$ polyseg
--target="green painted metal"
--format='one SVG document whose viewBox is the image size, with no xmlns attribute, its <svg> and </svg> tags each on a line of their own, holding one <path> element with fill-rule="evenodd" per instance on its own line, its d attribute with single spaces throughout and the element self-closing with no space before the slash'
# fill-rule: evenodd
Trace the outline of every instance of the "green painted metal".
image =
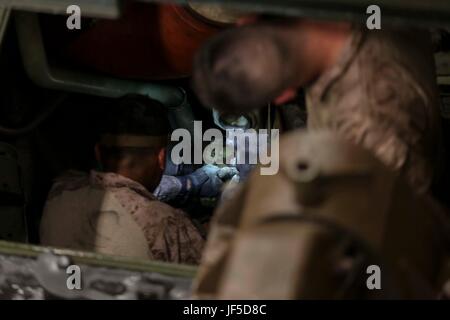
<svg viewBox="0 0 450 320">
<path fill-rule="evenodd" d="M 159 262 L 110 256 L 89 252 L 85 252 L 63 249 L 45 247 L 34 245 L 30 245 L 10 242 L 0 241 L 0 255 L 18 256 L 34 258 L 41 254 L 51 252 L 57 255 L 66 256 L 72 259 L 73 263 L 112 268 L 123 269 L 131 271 L 150 272 L 158 273 L 169 276 L 188 278 L 194 278 L 197 272 L 197 267 Z"/>
</svg>

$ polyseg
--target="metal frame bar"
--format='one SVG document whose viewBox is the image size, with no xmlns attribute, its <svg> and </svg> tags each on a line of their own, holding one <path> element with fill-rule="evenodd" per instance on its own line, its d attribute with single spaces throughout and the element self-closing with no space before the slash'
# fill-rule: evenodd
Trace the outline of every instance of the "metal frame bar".
<svg viewBox="0 0 450 320">
<path fill-rule="evenodd" d="M 383 19 L 390 23 L 417 24 L 431 26 L 450 26 L 450 2 L 446 0 L 411 0 L 407 1 L 401 0 L 379 0 L 375 3 L 371 0 L 191 0 L 194 2 L 227 4 L 254 12 L 329 19 L 352 20 L 363 22 L 367 18 L 366 9 L 369 5 L 376 4 L 382 8 Z M 0 0 L 0 7 L 7 7 L 15 10 L 19 10 L 58 14 L 66 14 L 66 10 L 69 5 L 79 5 L 82 9 L 82 13 L 86 16 L 104 18 L 115 18 L 120 17 L 123 0 Z M 188 0 L 135 0 L 143 2 L 187 4 Z"/>
<path fill-rule="evenodd" d="M 0 241 L 0 255 L 9 255 L 35 258 L 44 253 L 50 252 L 60 256 L 68 256 L 77 264 L 84 264 L 92 266 L 96 266 L 125 269 L 133 271 L 150 272 L 154 272 L 170 276 L 189 278 L 194 278 L 197 272 L 197 267 L 191 266 L 168 263 L 138 259 L 126 258 L 121 257 L 104 255 L 95 253 L 53 248 L 2 241 Z"/>
<path fill-rule="evenodd" d="M 351 20 L 365 23 L 368 16 L 366 12 L 368 6 L 375 4 L 381 7 L 382 13 L 382 19 L 388 23 L 433 26 L 450 26 L 450 2 L 447 0 L 411 0 L 407 1 L 401 0 L 379 0 L 375 1 L 369 0 L 192 0 L 192 2 L 205 3 L 216 3 L 225 4 L 253 12 L 294 16 L 329 19 L 346 20 Z M 187 4 L 188 0 L 137 0 L 143 2 L 172 3 Z"/>
<path fill-rule="evenodd" d="M 43 41 L 38 15 L 30 12 L 15 12 L 15 19 L 19 45 L 25 69 L 31 80 L 38 86 L 50 89 L 98 96 L 112 98 L 120 98 L 127 94 L 139 94 L 147 96 L 160 102 L 168 108 L 169 119 L 173 128 L 185 128 L 193 132 L 194 115 L 188 102 L 186 92 L 181 88 L 164 84 L 125 80 L 94 74 L 81 72 L 60 67 L 49 63 Z"/>
<path fill-rule="evenodd" d="M 89 17 L 108 18 L 115 18 L 120 17 L 122 0 L 0 0 L 0 8 L 3 7 L 9 8 L 15 10 L 19 10 L 37 12 L 55 14 L 66 14 L 67 7 L 71 5 L 78 5 L 82 10 L 82 14 Z"/>
</svg>

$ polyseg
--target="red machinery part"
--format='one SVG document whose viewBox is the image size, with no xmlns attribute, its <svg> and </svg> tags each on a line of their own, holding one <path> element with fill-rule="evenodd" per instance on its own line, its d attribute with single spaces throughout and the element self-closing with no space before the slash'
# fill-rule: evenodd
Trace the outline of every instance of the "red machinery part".
<svg viewBox="0 0 450 320">
<path fill-rule="evenodd" d="M 226 27 L 226 25 L 212 22 L 200 16 L 190 9 L 174 5 L 159 5 L 139 3 L 129 3 L 124 11 L 124 15 L 118 20 L 97 20 L 68 45 L 65 54 L 73 61 L 80 65 L 111 75 L 126 78 L 153 80 L 173 79 L 185 77 L 191 74 L 193 57 L 198 48 L 209 38 Z"/>
</svg>

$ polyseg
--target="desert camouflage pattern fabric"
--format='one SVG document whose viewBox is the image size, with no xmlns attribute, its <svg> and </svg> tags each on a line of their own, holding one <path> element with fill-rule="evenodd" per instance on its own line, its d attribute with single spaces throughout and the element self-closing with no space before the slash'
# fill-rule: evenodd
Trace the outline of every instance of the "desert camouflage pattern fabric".
<svg viewBox="0 0 450 320">
<path fill-rule="evenodd" d="M 313 130 L 320 129 L 337 131 L 355 143 L 372 151 L 381 161 L 392 169 L 404 173 L 417 192 L 427 192 L 432 182 L 433 171 L 439 151 L 440 129 L 435 71 L 429 37 L 427 33 L 410 30 L 363 31 L 355 30 L 337 64 L 307 88 L 308 127 Z M 226 260 L 239 227 L 247 191 L 252 186 L 247 183 L 228 201 L 222 203 L 215 213 L 203 258 L 194 286 L 194 295 L 199 298 L 208 299 L 216 297 L 218 283 L 226 267 Z"/>
<path fill-rule="evenodd" d="M 334 129 L 343 134 L 349 140 L 370 150 L 385 164 L 394 170 L 403 173 L 418 192 L 427 192 L 432 182 L 440 137 L 439 107 L 435 72 L 430 34 L 416 30 L 382 30 L 373 31 L 355 30 L 338 63 L 324 74 L 307 89 L 308 127 L 315 129 Z"/>
<path fill-rule="evenodd" d="M 89 175 L 78 172 L 70 172 L 56 180 L 51 190 L 45 207 L 41 224 L 41 241 L 43 245 L 104 253 L 128 257 L 143 258 L 168 262 L 188 264 L 198 264 L 203 250 L 204 240 L 199 231 L 184 212 L 157 201 L 155 197 L 140 184 L 117 174 L 92 171 Z"/>
</svg>

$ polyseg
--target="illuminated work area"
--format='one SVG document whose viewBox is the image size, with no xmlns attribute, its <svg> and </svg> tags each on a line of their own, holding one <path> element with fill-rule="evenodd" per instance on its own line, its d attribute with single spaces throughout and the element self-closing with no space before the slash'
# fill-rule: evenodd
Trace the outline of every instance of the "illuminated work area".
<svg viewBox="0 0 450 320">
<path fill-rule="evenodd" d="M 222 1 L 80 0 L 0 0 L 0 299 L 103 299 L 158 300 L 203 299 L 231 300 L 360 299 L 450 299 L 450 180 L 449 168 L 450 127 L 450 6 L 442 1 L 414 2 L 381 0 L 377 3 L 355 0 L 289 1 L 273 0 Z M 256 305 L 241 309 L 232 305 L 224 309 L 232 314 L 244 310 L 262 315 L 270 310 Z M 188 306 L 185 315 L 214 314 L 220 310 Z"/>
</svg>

